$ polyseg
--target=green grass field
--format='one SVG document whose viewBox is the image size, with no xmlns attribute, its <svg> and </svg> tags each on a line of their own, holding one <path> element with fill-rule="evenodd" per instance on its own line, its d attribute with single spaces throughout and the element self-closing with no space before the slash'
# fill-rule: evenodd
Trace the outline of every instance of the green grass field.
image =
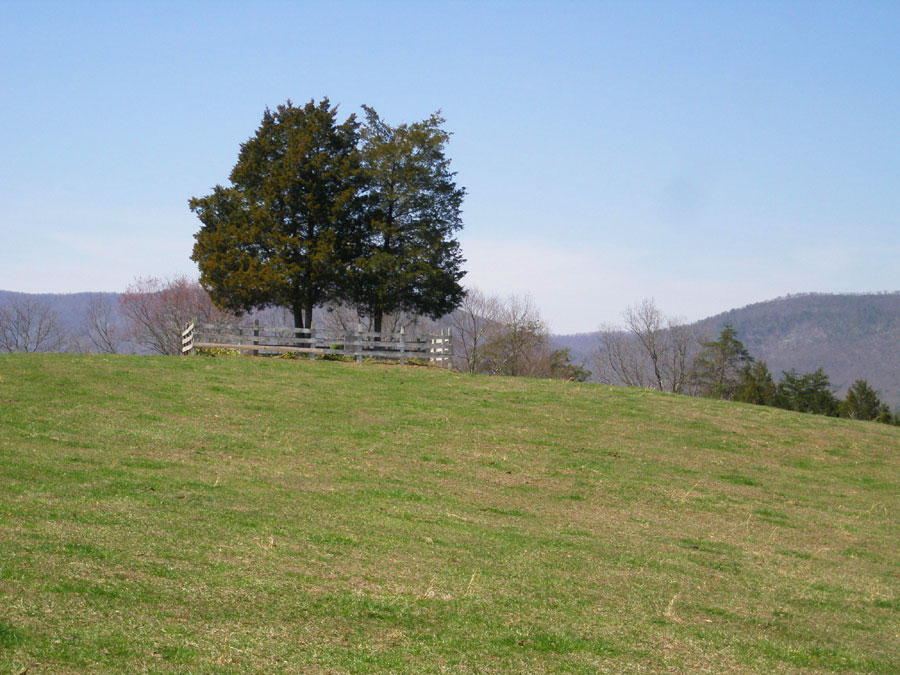
<svg viewBox="0 0 900 675">
<path fill-rule="evenodd" d="M 900 672 L 900 428 L 591 384 L 464 376 L 429 368 L 245 358 L 16 355 L 0 357 L 0 672 L 514 672 Z"/>
</svg>

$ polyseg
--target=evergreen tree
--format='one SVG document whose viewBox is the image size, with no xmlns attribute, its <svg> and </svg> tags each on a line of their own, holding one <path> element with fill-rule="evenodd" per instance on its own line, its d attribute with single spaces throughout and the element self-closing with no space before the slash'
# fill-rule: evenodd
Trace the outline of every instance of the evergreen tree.
<svg viewBox="0 0 900 675">
<path fill-rule="evenodd" d="M 745 365 L 741 372 L 741 378 L 736 388 L 734 400 L 742 402 L 771 406 L 775 404 L 777 389 L 766 363 L 762 361 L 758 361 Z"/>
<path fill-rule="evenodd" d="M 887 404 L 882 404 L 879 409 L 878 415 L 876 416 L 875 421 L 880 423 L 889 424 L 900 425 L 900 415 L 892 415 L 890 408 Z"/>
<path fill-rule="evenodd" d="M 694 380 L 702 396 L 729 400 L 733 399 L 739 385 L 743 368 L 752 363 L 753 359 L 737 336 L 736 332 L 731 324 L 726 324 L 717 340 L 702 343 L 702 348 L 695 362 Z"/>
<path fill-rule="evenodd" d="M 883 405 L 876 391 L 870 387 L 865 380 L 856 380 L 848 390 L 845 400 L 840 405 L 840 416 L 860 420 L 873 420 L 883 413 Z"/>
<path fill-rule="evenodd" d="M 218 306 L 238 312 L 274 305 L 292 309 L 296 327 L 310 327 L 313 307 L 340 294 L 341 276 L 354 251 L 353 242 L 359 239 L 359 200 L 362 177 L 358 148 L 358 125 L 352 114 L 344 123 L 337 123 L 337 111 L 326 98 L 317 104 L 313 101 L 297 108 L 289 101 L 274 111 L 266 110 L 256 134 L 241 146 L 238 160 L 230 175 L 231 186 L 216 186 L 211 195 L 190 199 L 190 206 L 202 222 L 191 257 L 200 266 L 200 280 Z"/>
<path fill-rule="evenodd" d="M 465 292 L 459 282 L 464 273 L 460 268 L 463 261 L 458 243 L 452 237 L 462 226 L 460 211 L 465 189 L 456 186 L 444 149 L 450 135 L 441 128 L 443 119 L 438 113 L 421 122 L 392 126 L 383 121 L 373 109 L 365 106 L 366 122 L 361 131 L 361 153 L 366 182 L 366 220 L 364 234 L 350 269 L 350 300 L 363 314 L 372 317 L 375 331 L 380 331 L 383 315 L 401 311 L 427 315 L 436 318 L 449 312 L 460 304 Z"/>
<path fill-rule="evenodd" d="M 558 350 L 553 350 L 549 355 L 548 360 L 547 377 L 553 379 L 559 379 L 578 382 L 586 382 L 591 375 L 591 371 L 576 363 L 572 362 L 570 348 L 565 348 Z"/>
<path fill-rule="evenodd" d="M 813 373 L 799 374 L 793 369 L 783 373 L 783 377 L 777 388 L 776 406 L 791 410 L 831 416 L 838 416 L 839 402 L 834 395 L 828 376 L 821 367 Z"/>
</svg>

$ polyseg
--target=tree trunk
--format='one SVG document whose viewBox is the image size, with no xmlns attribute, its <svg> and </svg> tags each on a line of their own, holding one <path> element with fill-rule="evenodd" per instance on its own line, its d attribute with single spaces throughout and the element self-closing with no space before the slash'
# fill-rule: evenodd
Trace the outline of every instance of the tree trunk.
<svg viewBox="0 0 900 675">
<path fill-rule="evenodd" d="M 294 328 L 304 328 L 304 308 L 302 303 L 294 303 L 292 307 L 292 311 L 294 319 Z"/>
<path fill-rule="evenodd" d="M 373 314 L 373 320 L 374 324 L 373 329 L 375 333 L 380 333 L 382 329 L 383 319 L 383 312 L 380 310 L 376 310 Z"/>
<path fill-rule="evenodd" d="M 311 302 L 307 307 L 305 312 L 305 316 L 306 328 L 308 329 L 312 328 L 312 321 L 313 307 Z"/>
</svg>

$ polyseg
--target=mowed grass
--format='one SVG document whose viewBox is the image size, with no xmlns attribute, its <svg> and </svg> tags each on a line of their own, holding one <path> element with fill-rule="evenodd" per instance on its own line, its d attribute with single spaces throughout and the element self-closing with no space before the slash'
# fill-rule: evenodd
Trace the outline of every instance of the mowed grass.
<svg viewBox="0 0 900 675">
<path fill-rule="evenodd" d="M 17 355 L 0 357 L 0 672 L 559 672 L 900 672 L 900 428 L 591 384 L 466 376 L 429 368 L 243 358 Z"/>
</svg>

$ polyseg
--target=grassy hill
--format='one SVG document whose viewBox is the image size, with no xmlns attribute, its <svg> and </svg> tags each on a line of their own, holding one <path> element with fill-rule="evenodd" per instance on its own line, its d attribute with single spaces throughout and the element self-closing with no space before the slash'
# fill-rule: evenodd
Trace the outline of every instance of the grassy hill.
<svg viewBox="0 0 900 675">
<path fill-rule="evenodd" d="M 900 565 L 897 544 L 900 507 L 900 428 L 591 384 L 463 376 L 426 368 L 281 360 L 58 355 L 0 356 L 0 671 L 38 673 L 151 672 L 499 672 L 748 672 L 858 671 L 887 673 L 900 671 Z"/>
</svg>

